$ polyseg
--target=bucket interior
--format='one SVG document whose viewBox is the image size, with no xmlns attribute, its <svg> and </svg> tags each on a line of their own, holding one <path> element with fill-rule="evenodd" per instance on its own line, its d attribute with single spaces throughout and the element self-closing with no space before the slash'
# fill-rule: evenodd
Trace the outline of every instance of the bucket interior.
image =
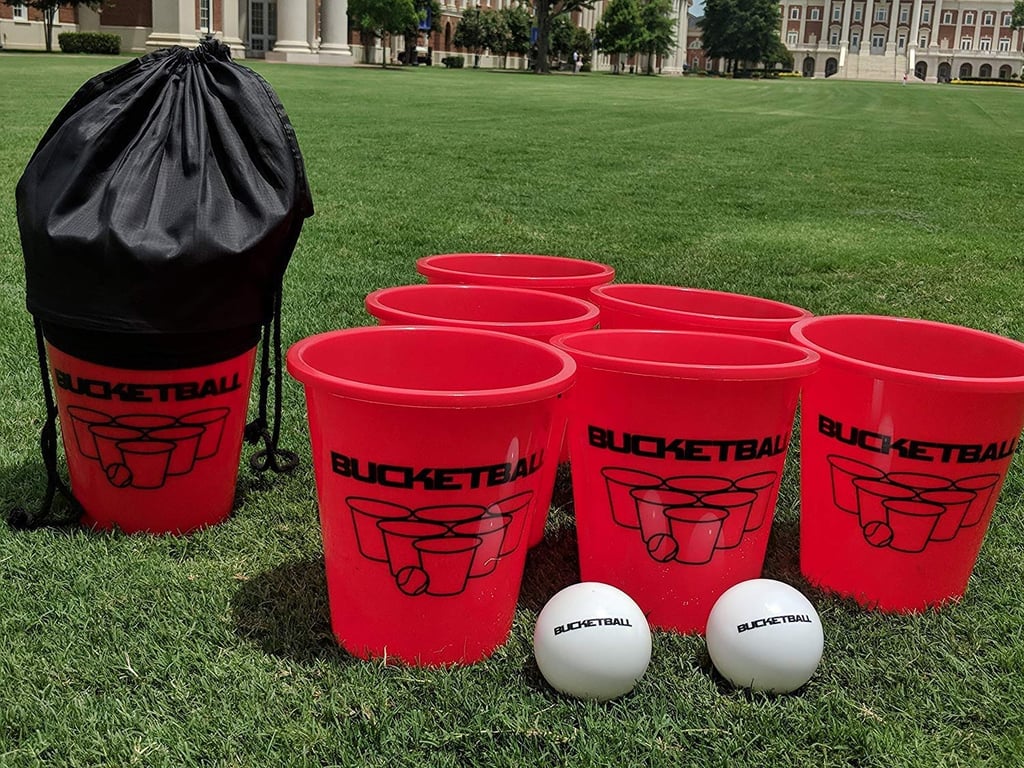
<svg viewBox="0 0 1024 768">
<path fill-rule="evenodd" d="M 576 356 L 578 361 L 592 367 L 669 376 L 748 376 L 766 378 L 778 375 L 802 375 L 811 371 L 818 361 L 818 354 L 806 355 L 807 351 L 794 345 L 751 337 L 698 332 L 609 329 L 566 334 L 556 337 L 552 342 Z"/>
<path fill-rule="evenodd" d="M 717 291 L 658 285 L 632 284 L 614 284 L 592 289 L 598 296 L 653 308 L 712 316 L 759 319 L 795 320 L 808 316 L 809 312 L 798 307 L 763 298 Z"/>
<path fill-rule="evenodd" d="M 476 403 L 475 395 L 486 398 L 488 393 L 521 391 L 511 399 L 521 400 L 532 395 L 541 396 L 565 389 L 574 374 L 573 362 L 545 344 L 502 333 L 464 329 L 396 326 L 378 326 L 324 334 L 298 342 L 289 353 L 290 370 L 303 383 L 319 384 L 354 395 L 378 396 L 395 402 L 418 401 L 429 404 L 431 392 L 447 400 L 456 399 L 468 406 Z"/>
<path fill-rule="evenodd" d="M 579 259 L 553 256 L 526 254 L 468 254 L 441 254 L 424 258 L 419 261 L 423 267 L 455 273 L 532 278 L 543 277 L 554 278 L 599 277 L 607 275 L 610 281 L 613 273 L 612 269 L 606 265 Z"/>
<path fill-rule="evenodd" d="M 1024 344 L 977 330 L 941 323 L 880 316 L 833 316 L 816 318 L 801 323 L 796 332 L 797 337 L 827 355 L 831 354 L 855 363 L 865 363 L 898 372 L 902 371 L 936 377 L 954 377 L 964 379 L 1012 379 L 1024 377 Z"/>
<path fill-rule="evenodd" d="M 376 291 L 367 297 L 367 310 L 378 318 L 389 314 L 390 319 L 404 318 L 405 322 L 414 323 L 421 319 L 442 319 L 476 323 L 503 324 L 531 324 L 590 319 L 595 325 L 598 317 L 598 308 L 583 301 L 558 294 L 520 289 L 464 285 L 425 285 L 401 286 Z"/>
</svg>

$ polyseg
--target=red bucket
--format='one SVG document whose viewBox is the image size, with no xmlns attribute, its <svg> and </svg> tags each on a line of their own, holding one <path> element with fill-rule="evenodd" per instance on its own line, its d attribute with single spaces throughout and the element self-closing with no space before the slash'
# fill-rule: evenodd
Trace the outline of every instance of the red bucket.
<svg viewBox="0 0 1024 768">
<path fill-rule="evenodd" d="M 544 341 L 557 334 L 594 328 L 598 324 L 599 310 L 593 303 L 565 295 L 528 289 L 474 285 L 431 284 L 395 286 L 371 292 L 365 299 L 366 311 L 383 324 L 439 325 L 499 331 Z"/>
<path fill-rule="evenodd" d="M 526 538 L 545 477 L 559 399 L 573 383 L 576 368 L 571 358 L 548 344 L 493 331 L 415 326 L 379 326 L 326 333 L 299 341 L 287 353 L 288 372 L 304 384 L 318 494 L 333 631 L 343 647 L 359 658 L 389 658 L 416 665 L 472 663 L 488 656 L 508 638 L 526 558 Z"/>
<path fill-rule="evenodd" d="M 589 300 L 589 288 L 609 283 L 614 279 L 615 271 L 611 266 L 585 260 L 556 256 L 529 254 L 453 253 L 427 256 L 419 259 L 416 264 L 417 271 L 432 283 L 487 285 L 524 288 L 554 292 Z"/>
<path fill-rule="evenodd" d="M 795 345 L 744 336 L 675 331 L 604 329 L 556 336 L 551 343 L 571 354 L 578 363 L 578 378 L 570 404 L 569 433 L 581 579 L 612 584 L 634 597 L 654 627 L 700 633 L 717 598 L 735 583 L 760 577 L 802 378 L 817 368 L 818 355 Z"/>
<path fill-rule="evenodd" d="M 590 298 L 601 308 L 601 323 L 603 328 L 644 328 L 666 330 L 685 330 L 748 335 L 790 342 L 789 328 L 796 322 L 812 315 L 809 311 L 796 306 L 764 298 L 710 290 L 662 285 L 634 284 L 614 284 L 592 288 Z"/>
<path fill-rule="evenodd" d="M 365 301 L 367 311 L 383 324 L 441 325 L 499 331 L 544 341 L 557 334 L 594 328 L 598 322 L 599 310 L 592 303 L 570 296 L 548 292 L 516 288 L 470 285 L 429 284 L 401 286 L 381 289 L 368 295 Z M 531 548 L 542 540 L 557 468 L 556 463 L 550 462 L 545 469 L 551 475 L 548 494 L 538 499 L 537 512 L 528 540 Z M 558 443 L 548 455 L 558 455 L 560 463 L 569 461 L 567 446 L 561 444 L 564 427 L 554 430 L 552 436 Z"/>
<path fill-rule="evenodd" d="M 47 343 L 72 492 L 85 510 L 84 524 L 103 529 L 119 529 L 127 533 L 185 533 L 223 521 L 232 510 L 256 349 L 214 364 L 170 370 L 138 370 L 102 365 L 77 358 Z"/>
<path fill-rule="evenodd" d="M 845 315 L 810 318 L 793 326 L 795 340 L 822 355 L 821 369 L 806 382 L 802 402 L 801 479 L 801 566 L 805 577 L 813 584 L 882 611 L 909 612 L 939 605 L 963 597 L 1024 422 L 1024 344 L 982 331 L 928 321 L 878 316 Z"/>
</svg>

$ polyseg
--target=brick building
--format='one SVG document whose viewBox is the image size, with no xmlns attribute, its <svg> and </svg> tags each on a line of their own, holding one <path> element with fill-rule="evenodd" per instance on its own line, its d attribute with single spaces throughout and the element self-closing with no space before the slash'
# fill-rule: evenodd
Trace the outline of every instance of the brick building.
<svg viewBox="0 0 1024 768">
<path fill-rule="evenodd" d="M 794 56 L 794 67 L 806 76 L 894 81 L 904 78 L 933 82 L 959 77 L 1019 77 L 1024 59 L 1024 34 L 1010 28 L 1013 0 L 781 0 L 781 38 Z M 376 42 L 368 53 L 348 24 L 346 0 L 117 0 L 96 13 L 85 7 L 61 8 L 54 35 L 64 31 L 104 31 L 119 34 L 124 51 L 143 51 L 174 44 L 193 45 L 202 34 L 214 34 L 230 46 L 237 58 L 264 58 L 275 61 L 320 64 L 350 64 L 363 61 L 395 60 L 406 45 L 401 37 Z M 675 74 L 688 70 L 721 69 L 721 62 L 709 61 L 701 46 L 699 20 L 687 12 L 692 0 L 673 0 L 676 40 L 686 41 L 653 67 L 662 73 Z M 443 0 L 439 31 L 422 34 L 417 43 L 437 63 L 449 53 L 466 53 L 451 44 L 464 7 L 503 8 L 515 0 Z M 0 44 L 11 49 L 43 49 L 44 43 L 41 16 L 25 6 L 0 5 Z M 594 9 L 576 13 L 573 22 L 593 30 L 609 0 L 596 0 Z M 480 66 L 527 66 L 519 56 L 502 61 L 483 55 Z M 612 58 L 595 53 L 593 67 L 599 70 L 612 69 Z M 642 60 L 630 63 L 643 70 L 647 63 Z"/>
</svg>

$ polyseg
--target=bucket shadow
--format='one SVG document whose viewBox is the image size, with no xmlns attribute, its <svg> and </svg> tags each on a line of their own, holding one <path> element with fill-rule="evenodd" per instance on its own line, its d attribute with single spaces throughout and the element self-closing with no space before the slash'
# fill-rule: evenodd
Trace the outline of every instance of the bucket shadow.
<svg viewBox="0 0 1024 768">
<path fill-rule="evenodd" d="M 245 582 L 232 600 L 231 607 L 235 634 L 246 641 L 255 643 L 266 653 L 305 662 L 315 659 L 327 659 L 346 663 L 354 659 L 339 646 L 331 630 L 324 561 L 322 557 L 284 563 Z"/>
</svg>

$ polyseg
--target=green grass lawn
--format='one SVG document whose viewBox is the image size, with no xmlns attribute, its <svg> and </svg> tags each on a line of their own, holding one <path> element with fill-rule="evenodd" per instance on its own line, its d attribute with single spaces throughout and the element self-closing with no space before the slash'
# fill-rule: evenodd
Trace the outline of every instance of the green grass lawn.
<svg viewBox="0 0 1024 768">
<path fill-rule="evenodd" d="M 531 628 L 541 606 L 558 589 L 577 580 L 574 530 L 563 483 L 545 541 L 530 555 L 512 637 L 490 660 L 467 668 L 424 670 L 356 661 L 336 646 L 330 634 L 318 519 L 301 388 L 286 380 L 284 445 L 299 450 L 303 464 L 290 478 L 255 479 L 243 468 L 236 513 L 223 524 L 185 538 L 109 535 L 80 530 L 0 531 L 0 766 L 552 765 L 1011 766 L 1024 761 L 1024 563 L 1024 473 L 1018 460 L 1011 471 L 964 601 L 939 612 L 910 616 L 877 615 L 805 587 L 797 566 L 798 483 L 791 454 L 764 573 L 804 588 L 823 616 L 825 657 L 814 680 L 794 696 L 771 697 L 732 691 L 713 673 L 701 639 L 656 632 L 651 668 L 631 695 L 605 705 L 562 698 L 546 687 L 532 659 Z M 278 91 L 298 134 L 316 203 L 285 279 L 285 344 L 315 332 L 370 323 L 361 305 L 367 291 L 419 280 L 412 263 L 421 255 L 461 250 L 560 254 L 611 263 L 623 282 L 656 282 L 750 293 L 804 306 L 815 313 L 868 312 L 931 318 L 1024 338 L 1021 93 L 1012 89 L 797 80 L 771 82 L 599 75 L 545 77 L 474 70 L 319 68 L 252 63 Z M 4 386 L 0 422 L 0 497 L 4 508 L 37 504 L 46 483 L 36 443 L 43 412 L 15 213 L 13 189 L 38 139 L 79 83 L 121 60 L 102 57 L 1 55 L 0 60 L 0 357 Z"/>
</svg>

